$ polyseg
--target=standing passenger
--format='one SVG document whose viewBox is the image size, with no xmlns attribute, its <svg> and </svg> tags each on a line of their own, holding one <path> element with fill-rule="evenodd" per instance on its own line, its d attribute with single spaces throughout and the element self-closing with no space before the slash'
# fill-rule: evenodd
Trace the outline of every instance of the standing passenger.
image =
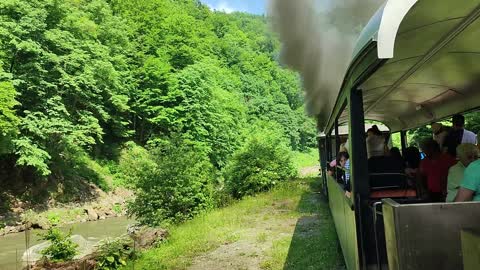
<svg viewBox="0 0 480 270">
<path fill-rule="evenodd" d="M 425 140 L 421 145 L 422 150 L 426 154 L 426 158 L 421 161 L 418 176 L 418 183 L 423 184 L 424 189 L 426 187 L 429 199 L 433 202 L 445 202 L 448 172 L 449 168 L 455 164 L 456 162 L 455 158 L 441 152 L 440 148 L 437 142 L 431 138 Z"/>
<path fill-rule="evenodd" d="M 473 144 L 460 144 L 456 150 L 459 160 L 456 165 L 452 166 L 449 170 L 448 177 L 448 183 L 447 187 L 448 191 L 446 202 L 453 202 L 457 194 L 460 184 L 463 179 L 465 170 L 469 165 L 472 162 L 478 159 L 479 153 L 477 147 Z"/>
<path fill-rule="evenodd" d="M 440 123 L 434 123 L 430 125 L 433 133 L 433 138 L 439 145 L 443 153 L 443 151 L 445 143 L 445 140 L 447 136 L 451 130 L 451 128 L 445 126 Z"/>
<path fill-rule="evenodd" d="M 373 157 L 381 157 L 385 155 L 385 138 L 381 132 L 375 124 L 372 128 L 368 129 L 367 132 L 366 145 L 367 151 L 367 155 L 368 159 L 372 158 Z"/>
<path fill-rule="evenodd" d="M 451 132 L 447 136 L 445 140 L 445 147 L 447 147 L 447 151 L 452 157 L 456 157 L 456 148 L 459 144 L 463 143 L 467 143 L 476 144 L 476 135 L 472 132 L 464 128 L 465 120 L 464 116 L 460 115 L 454 115 L 452 118 L 452 122 L 453 128 Z"/>
</svg>

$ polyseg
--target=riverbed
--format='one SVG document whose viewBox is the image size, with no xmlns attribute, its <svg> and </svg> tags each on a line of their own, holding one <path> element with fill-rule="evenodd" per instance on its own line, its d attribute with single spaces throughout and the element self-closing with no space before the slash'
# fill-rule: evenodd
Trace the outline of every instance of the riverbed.
<svg viewBox="0 0 480 270">
<path fill-rule="evenodd" d="M 0 236 L 0 270 L 21 270 L 23 265 L 22 256 L 26 249 L 42 242 L 39 238 L 38 233 L 42 232 L 42 230 L 31 230 L 33 231 L 4 235 L 6 236 Z M 90 241 L 97 242 L 108 237 L 117 237 L 125 233 L 128 225 L 135 222 L 125 217 L 117 217 L 104 220 L 74 224 L 63 227 L 61 229 L 67 231 L 73 227 L 73 235 L 80 235 Z"/>
</svg>

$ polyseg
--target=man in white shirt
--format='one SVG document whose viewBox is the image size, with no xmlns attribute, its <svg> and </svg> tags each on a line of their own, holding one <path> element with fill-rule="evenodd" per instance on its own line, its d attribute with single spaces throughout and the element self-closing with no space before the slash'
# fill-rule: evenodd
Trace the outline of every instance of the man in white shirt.
<svg viewBox="0 0 480 270">
<path fill-rule="evenodd" d="M 463 130 L 463 134 L 461 142 L 463 144 L 465 143 L 476 144 L 476 139 L 477 141 L 476 134 L 470 131 L 465 129 L 464 126 L 465 122 L 465 118 L 461 115 L 455 115 L 452 120 L 454 129 L 461 130 Z"/>
<path fill-rule="evenodd" d="M 453 130 L 448 134 L 445 140 L 445 143 L 448 149 L 448 153 L 454 157 L 456 157 L 456 148 L 459 144 L 468 143 L 472 144 L 476 144 L 477 141 L 476 134 L 464 128 L 465 120 L 464 116 L 460 115 L 454 115 L 452 118 L 452 125 Z"/>
</svg>

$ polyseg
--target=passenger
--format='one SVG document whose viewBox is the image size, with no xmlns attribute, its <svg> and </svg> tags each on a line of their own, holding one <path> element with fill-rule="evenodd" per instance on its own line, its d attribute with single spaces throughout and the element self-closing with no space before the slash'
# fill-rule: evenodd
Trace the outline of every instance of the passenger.
<svg viewBox="0 0 480 270">
<path fill-rule="evenodd" d="M 451 130 L 451 128 L 443 125 L 440 123 L 432 123 L 431 126 L 433 134 L 433 138 L 439 145 L 443 152 L 444 147 L 444 143 L 447 136 Z"/>
<path fill-rule="evenodd" d="M 453 202 L 456 196 L 462 180 L 463 180 L 465 168 L 467 168 L 470 163 L 478 159 L 479 153 L 478 148 L 473 144 L 460 144 L 456 150 L 459 160 L 456 164 L 449 169 L 448 178 L 447 192 L 447 197 L 446 202 Z"/>
<path fill-rule="evenodd" d="M 336 163 L 337 167 L 339 167 L 343 169 L 346 167 L 346 164 L 349 159 L 349 154 L 346 152 L 339 152 L 337 156 Z"/>
<path fill-rule="evenodd" d="M 391 156 L 391 157 L 399 160 L 403 160 L 401 153 L 399 149 L 400 148 L 394 147 L 392 147 L 389 151 L 389 156 Z"/>
<path fill-rule="evenodd" d="M 345 187 L 349 184 L 348 182 L 347 175 L 349 179 L 349 172 L 348 174 L 346 170 L 347 170 L 346 166 L 349 159 L 349 156 L 347 152 L 339 152 L 337 156 L 336 162 L 337 168 L 336 173 L 337 171 L 337 181 L 345 185 Z"/>
<path fill-rule="evenodd" d="M 349 157 L 345 163 L 345 189 L 349 191 L 350 191 L 350 160 Z M 344 145 L 345 151 L 348 155 L 349 152 L 349 149 L 348 138 Z"/>
<path fill-rule="evenodd" d="M 339 153 L 342 152 L 348 152 L 346 146 L 346 142 L 344 143 L 342 143 L 339 148 Z"/>
<path fill-rule="evenodd" d="M 404 172 L 405 166 L 402 156 L 398 147 L 393 147 L 387 151 L 387 156 L 390 157 L 391 162 L 396 163 L 391 165 L 393 166 L 391 167 L 400 168 L 401 168 L 400 171 L 402 173 Z"/>
<path fill-rule="evenodd" d="M 455 198 L 455 202 L 478 201 L 480 201 L 480 160 L 476 160 L 467 167 L 464 172 L 464 176 L 457 194 Z"/>
<path fill-rule="evenodd" d="M 348 152 L 340 152 L 337 158 L 337 163 L 339 166 L 342 173 L 343 173 L 341 181 L 344 186 L 345 194 L 349 199 L 350 197 L 351 186 L 350 183 L 350 163 L 349 156 Z"/>
<path fill-rule="evenodd" d="M 337 165 L 337 158 L 336 158 L 329 163 L 329 168 L 327 168 L 328 174 L 332 176 L 334 173 L 336 169 Z M 347 147 L 348 139 L 346 142 L 341 144 L 339 148 L 339 153 L 346 152 L 348 153 L 348 149 Z M 349 166 L 349 162 L 348 160 L 348 164 Z"/>
<path fill-rule="evenodd" d="M 369 159 L 372 157 L 377 157 L 386 155 L 385 154 L 385 138 L 376 125 L 373 126 L 373 127 L 367 130 L 366 146 L 367 150 L 367 155 Z"/>
<path fill-rule="evenodd" d="M 448 172 L 449 168 L 456 163 L 456 159 L 447 154 L 442 153 L 438 144 L 434 139 L 426 139 L 421 145 L 423 151 L 427 157 L 420 162 L 419 172 L 417 175 L 418 183 L 423 184 L 420 188 L 424 190 L 426 187 L 428 198 L 433 202 L 445 202 L 447 182 Z"/>
<path fill-rule="evenodd" d="M 377 125 L 373 125 L 372 127 L 367 130 L 367 136 L 375 135 L 379 136 L 383 136 L 382 132 L 379 129 Z"/>
<path fill-rule="evenodd" d="M 480 130 L 477 134 L 477 147 L 480 151 Z"/>
<path fill-rule="evenodd" d="M 447 147 L 447 151 L 452 157 L 456 157 L 456 148 L 459 144 L 463 143 L 467 143 L 476 144 L 476 135 L 472 132 L 464 128 L 465 118 L 461 115 L 454 115 L 452 118 L 453 129 L 449 133 L 445 139 L 444 146 Z"/>
<path fill-rule="evenodd" d="M 415 179 L 417 175 L 418 169 L 420 165 L 421 158 L 419 149 L 415 147 L 407 147 L 404 154 L 405 170 L 406 175 L 411 179 Z"/>
</svg>

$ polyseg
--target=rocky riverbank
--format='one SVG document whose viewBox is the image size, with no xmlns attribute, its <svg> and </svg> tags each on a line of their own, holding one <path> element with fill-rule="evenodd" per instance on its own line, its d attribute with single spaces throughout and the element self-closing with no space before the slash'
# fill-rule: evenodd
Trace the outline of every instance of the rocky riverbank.
<svg viewBox="0 0 480 270">
<path fill-rule="evenodd" d="M 128 233 L 120 237 L 114 239 L 110 239 L 110 243 L 117 241 L 121 241 L 122 244 L 120 249 L 134 251 L 128 253 L 134 256 L 139 251 L 147 249 L 158 245 L 166 240 L 168 236 L 168 231 L 161 228 L 152 228 L 141 226 L 132 226 L 127 229 Z M 99 245 L 87 246 L 82 253 L 81 251 L 75 260 L 60 263 L 56 263 L 40 260 L 29 268 L 34 270 L 47 269 L 54 270 L 89 270 L 98 269 L 98 263 L 108 254 L 104 254 L 99 248 Z M 78 236 L 72 236 L 72 240 L 80 246 L 84 243 L 88 243 L 88 241 Z M 31 248 L 32 251 L 36 251 L 37 255 L 38 255 L 41 249 L 49 245 L 44 243 Z M 113 250 L 116 245 L 111 245 L 107 250 L 112 253 L 121 254 L 125 252 Z M 108 245 L 109 241 L 102 244 L 104 245 Z M 124 259 L 132 259 L 131 257 Z"/>
<path fill-rule="evenodd" d="M 47 229 L 53 226 L 59 226 L 90 221 L 101 220 L 114 217 L 124 216 L 126 213 L 126 205 L 127 201 L 133 198 L 133 194 L 130 190 L 119 188 L 107 193 L 92 184 L 90 187 L 91 194 L 96 198 L 88 202 L 80 203 L 62 204 L 51 201 L 45 209 L 40 210 L 28 209 L 25 203 L 18 200 L 15 201 L 10 212 L 0 216 L 0 235 L 4 235 L 12 233 L 16 233 L 24 231 L 27 227 L 43 229 Z"/>
</svg>

